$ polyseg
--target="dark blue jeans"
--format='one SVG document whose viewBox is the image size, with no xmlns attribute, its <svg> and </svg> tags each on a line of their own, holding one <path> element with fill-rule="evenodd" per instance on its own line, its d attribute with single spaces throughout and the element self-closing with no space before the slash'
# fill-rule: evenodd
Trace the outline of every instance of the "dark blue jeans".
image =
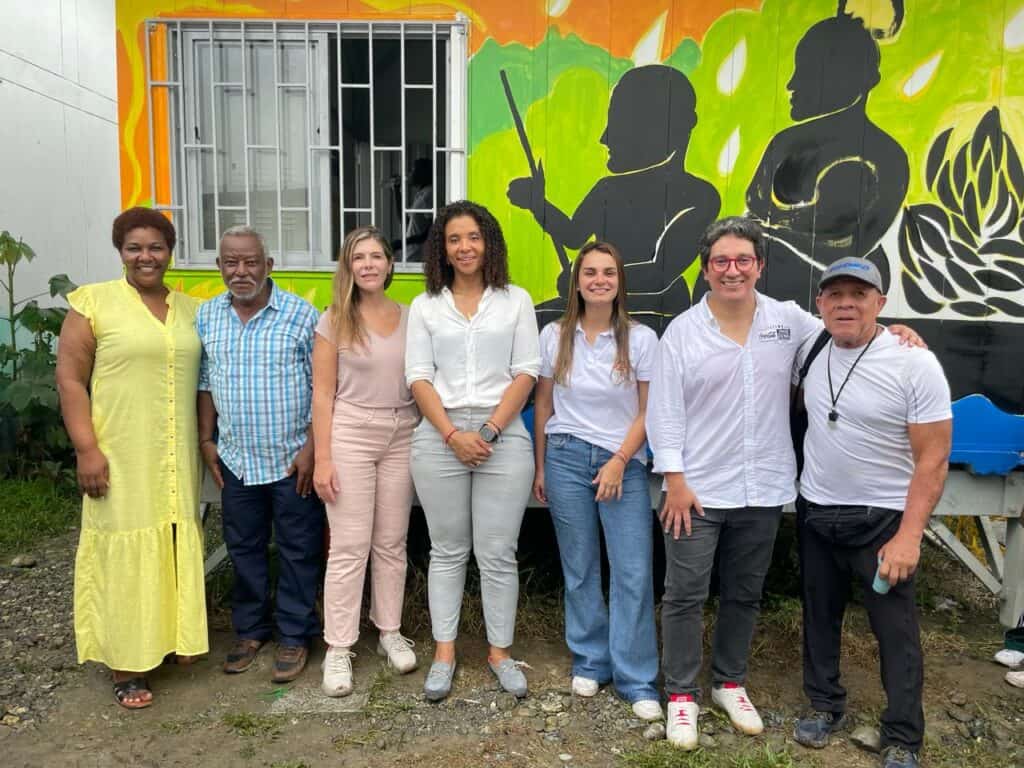
<svg viewBox="0 0 1024 768">
<path fill-rule="evenodd" d="M 846 706 L 846 691 L 840 682 L 840 655 L 842 626 L 851 580 L 860 582 L 870 625 L 879 645 L 881 676 L 888 703 L 881 716 L 881 746 L 898 745 L 916 752 L 921 748 L 924 732 L 924 716 L 922 707 L 923 665 L 913 577 L 892 587 L 885 596 L 873 592 L 872 584 L 877 567 L 877 551 L 897 532 L 902 518 L 902 511 L 862 506 L 821 506 L 799 500 L 797 507 L 803 607 L 803 662 L 804 690 L 816 711 L 842 712 Z"/>
<path fill-rule="evenodd" d="M 235 577 L 232 595 L 232 621 L 236 634 L 242 639 L 270 640 L 276 627 L 279 642 L 284 645 L 308 645 L 310 638 L 321 635 L 320 621 L 316 611 L 316 600 L 323 576 L 324 531 L 325 517 L 322 504 L 314 493 L 303 499 L 296 491 L 296 479 L 294 475 L 272 483 L 246 486 L 221 462 L 223 480 L 222 499 L 224 541 L 234 567 Z M 276 595 L 276 606 L 272 606 L 268 550 L 272 531 L 277 548 L 279 568 Z"/>
<path fill-rule="evenodd" d="M 746 677 L 749 651 L 759 612 L 764 580 L 770 564 L 782 507 L 712 508 L 704 507 L 705 516 L 691 515 L 692 533 L 689 537 L 683 531 L 677 541 L 670 533 L 665 535 L 666 571 L 665 593 L 662 602 L 663 668 L 666 693 L 687 694 L 700 698 L 700 688 L 697 680 L 702 664 L 703 608 L 709 594 L 712 570 L 717 554 L 719 583 L 719 606 L 712 647 L 712 684 L 717 687 L 725 683 L 743 684 Z"/>
</svg>

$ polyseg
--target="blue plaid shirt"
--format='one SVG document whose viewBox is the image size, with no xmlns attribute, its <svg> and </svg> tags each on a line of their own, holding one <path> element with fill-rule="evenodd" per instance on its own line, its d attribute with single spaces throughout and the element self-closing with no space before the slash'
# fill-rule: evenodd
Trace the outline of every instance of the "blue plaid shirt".
<svg viewBox="0 0 1024 768">
<path fill-rule="evenodd" d="M 269 304 L 243 325 L 232 306 L 230 291 L 201 304 L 196 316 L 196 329 L 203 345 L 198 388 L 211 393 L 218 415 L 218 452 L 225 465 L 247 485 L 272 483 L 285 477 L 289 466 L 306 441 L 311 418 L 312 373 L 311 356 L 314 330 L 320 314 L 310 303 L 278 287 L 271 281 Z"/>
</svg>

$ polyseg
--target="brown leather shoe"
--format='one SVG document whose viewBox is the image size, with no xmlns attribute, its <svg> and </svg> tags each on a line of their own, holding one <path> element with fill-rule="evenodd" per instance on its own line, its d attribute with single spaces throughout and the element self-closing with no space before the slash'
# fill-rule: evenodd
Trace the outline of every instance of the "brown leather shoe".
<svg viewBox="0 0 1024 768">
<path fill-rule="evenodd" d="M 308 658 L 308 651 L 305 646 L 279 645 L 274 659 L 272 683 L 286 683 L 291 682 L 297 678 L 305 668 Z"/>
<path fill-rule="evenodd" d="M 244 673 L 253 664 L 260 649 L 264 645 L 264 641 L 244 638 L 238 638 L 233 648 L 227 655 L 223 667 L 223 671 L 228 674 Z"/>
</svg>

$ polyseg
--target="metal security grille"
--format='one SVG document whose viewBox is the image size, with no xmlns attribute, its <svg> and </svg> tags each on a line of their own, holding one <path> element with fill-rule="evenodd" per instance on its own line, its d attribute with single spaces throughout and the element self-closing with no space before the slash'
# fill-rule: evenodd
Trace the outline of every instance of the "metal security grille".
<svg viewBox="0 0 1024 768">
<path fill-rule="evenodd" d="M 439 204 L 466 196 L 466 31 L 464 22 L 318 22 L 191 20 L 148 20 L 145 41 L 150 179 L 154 208 L 170 212 L 180 236 L 175 261 L 179 267 L 213 266 L 220 234 L 234 224 L 248 224 L 262 232 L 279 269 L 331 269 L 345 232 L 359 225 L 376 224 L 392 242 L 400 271 L 420 271 L 421 245 Z"/>
</svg>

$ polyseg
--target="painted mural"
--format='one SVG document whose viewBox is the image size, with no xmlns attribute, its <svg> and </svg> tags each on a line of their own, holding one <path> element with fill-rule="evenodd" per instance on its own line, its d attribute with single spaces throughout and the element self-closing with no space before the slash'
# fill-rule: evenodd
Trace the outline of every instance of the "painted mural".
<svg viewBox="0 0 1024 768">
<path fill-rule="evenodd" d="M 763 291 L 811 306 L 820 269 L 838 256 L 856 253 L 877 263 L 889 285 L 888 316 L 908 319 L 942 358 L 956 397 L 980 392 L 1006 411 L 1023 412 L 1024 285 L 1024 0 L 530 0 L 512 5 L 500 0 L 419 3 L 408 0 L 117 0 L 122 195 L 125 205 L 151 202 L 143 32 L 146 18 L 445 19 L 464 13 L 469 25 L 468 195 L 490 207 L 505 228 L 515 281 L 530 291 L 543 321 L 557 315 L 564 303 L 568 270 L 576 251 L 591 238 L 611 239 L 627 262 L 631 309 L 656 329 L 700 298 L 703 291 L 695 245 L 698 233 L 715 217 L 746 212 L 763 222 L 771 241 Z M 279 279 L 321 306 L 328 300 L 329 279 L 321 273 L 287 273 Z M 181 286 L 200 296 L 221 290 L 217 274 L 179 271 Z M 417 277 L 402 274 L 392 290 L 406 301 L 421 288 Z M 169 171 L 156 152 L 157 177 Z"/>
</svg>

